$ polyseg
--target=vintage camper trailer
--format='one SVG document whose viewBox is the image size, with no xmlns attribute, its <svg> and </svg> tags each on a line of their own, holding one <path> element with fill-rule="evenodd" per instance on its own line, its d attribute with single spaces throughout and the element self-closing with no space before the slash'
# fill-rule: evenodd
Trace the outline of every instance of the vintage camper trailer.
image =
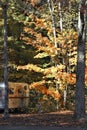
<svg viewBox="0 0 87 130">
<path fill-rule="evenodd" d="M 19 108 L 28 107 L 29 101 L 29 88 L 27 83 L 22 83 L 10 82 L 8 83 L 9 87 L 9 98 L 8 103 L 9 109 L 14 108 Z M 5 100 L 5 87 L 4 83 L 0 83 L 0 109 L 3 109 L 4 108 Z"/>
</svg>

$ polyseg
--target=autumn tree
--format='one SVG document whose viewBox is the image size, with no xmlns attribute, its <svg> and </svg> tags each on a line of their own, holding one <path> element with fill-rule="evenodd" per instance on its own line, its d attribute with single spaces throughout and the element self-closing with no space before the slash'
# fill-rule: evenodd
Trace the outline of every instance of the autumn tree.
<svg viewBox="0 0 87 130">
<path fill-rule="evenodd" d="M 49 66 L 43 67 L 46 65 L 40 66 L 36 65 L 28 64 L 24 66 L 19 66 L 17 67 L 19 71 L 19 69 L 32 70 L 36 72 L 42 72 L 43 74 L 42 80 L 43 79 L 45 79 L 46 83 L 49 84 L 49 82 L 53 84 L 52 85 L 54 88 L 55 90 L 56 86 L 57 83 L 62 92 L 64 90 L 66 86 L 66 81 L 68 85 L 69 84 L 75 84 L 75 74 L 66 73 L 65 70 L 65 65 L 68 64 L 68 59 L 70 62 L 70 66 L 74 61 L 74 64 L 75 66 L 76 56 L 72 54 L 72 56 L 74 58 L 70 58 L 69 60 L 68 56 L 66 60 L 66 50 L 68 54 L 70 51 L 70 49 L 73 53 L 75 48 L 76 48 L 77 42 L 77 33 L 73 31 L 75 30 L 66 31 L 66 30 L 61 33 L 60 28 L 58 31 L 56 25 L 58 21 L 54 21 L 55 18 L 54 17 L 55 7 L 52 2 L 51 5 L 52 3 L 52 9 L 50 5 L 49 6 L 50 11 L 46 9 L 47 13 L 45 15 L 49 16 L 49 12 L 51 16 L 52 17 L 45 17 L 44 14 L 42 16 L 39 14 L 41 10 L 38 9 L 37 12 L 39 12 L 35 15 L 29 15 L 28 17 L 32 19 L 33 20 L 25 22 L 25 26 L 24 31 L 25 32 L 22 36 L 22 38 L 25 42 L 26 45 L 26 42 L 29 46 L 29 44 L 34 46 L 38 51 L 38 54 L 34 57 L 38 59 L 41 58 L 43 58 L 48 56 L 51 58 L 49 59 L 54 59 L 54 63 L 53 64 L 53 60 L 51 60 Z M 44 35 L 43 36 L 42 30 L 46 30 L 46 34 Z M 61 59 L 65 59 L 66 63 L 67 64 L 63 63 Z M 56 53 L 54 52 L 58 52 L 58 56 Z M 42 7 L 42 10 L 45 10 L 45 8 L 43 9 Z M 33 24 L 34 28 L 32 26 Z M 56 39 L 56 42 L 53 42 L 55 41 Z M 54 65 L 57 64 L 57 66 Z M 49 87 L 50 89 L 50 84 Z M 51 2 L 53 1 L 49 1 Z M 68 76 L 68 80 L 67 78 Z M 25 35 L 26 34 L 28 35 Z M 55 40 L 54 39 L 55 37 Z M 56 46 L 55 44 L 56 43 Z M 40 85 L 39 86 L 40 88 Z"/>
</svg>

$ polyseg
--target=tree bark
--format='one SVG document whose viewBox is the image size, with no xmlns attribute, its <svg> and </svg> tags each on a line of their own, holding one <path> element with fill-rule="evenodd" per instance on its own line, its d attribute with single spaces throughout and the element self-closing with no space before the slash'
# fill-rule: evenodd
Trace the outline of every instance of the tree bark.
<svg viewBox="0 0 87 130">
<path fill-rule="evenodd" d="M 63 25 L 62 21 L 63 23 L 62 16 L 62 11 L 61 6 L 61 2 L 59 1 L 58 5 L 59 9 L 58 7 L 59 13 L 59 19 L 60 19 L 59 23 L 61 32 L 63 31 Z"/>
<path fill-rule="evenodd" d="M 7 48 L 7 36 L 8 38 L 7 33 L 7 14 L 8 4 L 8 0 L 5 0 L 5 3 L 4 1 L 2 5 L 3 11 L 4 25 L 4 77 L 5 91 L 5 101 L 4 114 L 4 118 L 8 118 L 9 116 L 8 103 L 8 61 Z"/>
<path fill-rule="evenodd" d="M 75 102 L 75 106 L 74 117 L 77 119 L 84 118 L 85 116 L 85 54 L 86 38 L 86 34 L 85 21 L 86 23 L 85 16 L 85 12 L 81 10 L 83 9 L 81 8 L 84 8 L 85 4 L 86 1 L 84 0 L 80 0 L 79 3 L 79 12 L 78 27 L 79 27 L 78 30 L 79 28 L 78 41 L 77 56 L 77 65 L 76 80 L 76 93 Z"/>
</svg>

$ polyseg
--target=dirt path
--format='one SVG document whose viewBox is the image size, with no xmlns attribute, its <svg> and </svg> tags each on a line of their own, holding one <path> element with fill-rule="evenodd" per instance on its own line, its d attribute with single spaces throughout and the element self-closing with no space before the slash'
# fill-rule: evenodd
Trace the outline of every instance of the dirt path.
<svg viewBox="0 0 87 130">
<path fill-rule="evenodd" d="M 53 126 L 62 127 L 78 127 L 87 128 L 87 120 L 80 120 L 79 122 L 74 120 L 73 117 L 73 112 L 69 111 L 61 111 L 59 112 L 44 113 L 40 114 L 10 114 L 10 118 L 7 120 L 3 119 L 3 114 L 0 115 L 0 125 L 3 125 L 6 126 L 4 125 L 8 126 L 6 125 L 11 126 L 48 126 L 55 127 Z"/>
</svg>

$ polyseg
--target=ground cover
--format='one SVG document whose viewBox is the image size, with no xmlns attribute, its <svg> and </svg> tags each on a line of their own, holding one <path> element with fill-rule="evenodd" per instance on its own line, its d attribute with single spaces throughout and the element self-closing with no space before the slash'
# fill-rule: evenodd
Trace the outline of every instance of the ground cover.
<svg viewBox="0 0 87 130">
<path fill-rule="evenodd" d="M 73 112 L 71 111 L 59 111 L 57 112 L 46 113 L 36 114 L 13 114 L 11 113 L 9 118 L 7 120 L 3 118 L 3 114 L 0 114 L 0 125 L 28 125 L 32 126 L 30 125 L 37 126 L 55 126 L 68 127 L 72 127 L 72 126 L 76 127 L 78 126 L 83 127 L 87 127 L 87 119 L 82 119 L 78 121 L 76 120 L 74 120 L 73 116 Z"/>
</svg>

